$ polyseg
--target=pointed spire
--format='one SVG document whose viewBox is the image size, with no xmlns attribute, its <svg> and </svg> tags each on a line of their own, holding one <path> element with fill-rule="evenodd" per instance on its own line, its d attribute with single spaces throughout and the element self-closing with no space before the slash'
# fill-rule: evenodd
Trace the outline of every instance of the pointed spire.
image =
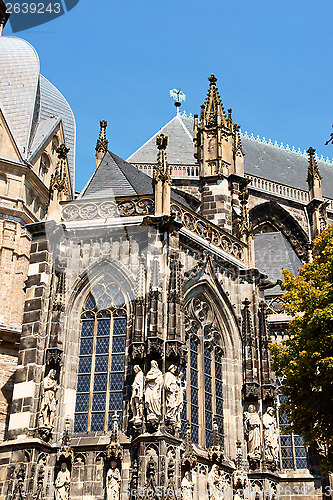
<svg viewBox="0 0 333 500">
<path fill-rule="evenodd" d="M 156 139 L 156 143 L 158 151 L 157 163 L 154 167 L 152 184 L 154 189 L 155 199 L 155 215 L 170 215 L 170 192 L 171 178 L 168 164 L 166 158 L 166 150 L 168 142 L 168 138 L 161 133 Z"/>
<path fill-rule="evenodd" d="M 227 121 L 222 102 L 219 95 L 216 85 L 217 79 L 214 74 L 210 74 L 212 75 L 208 79 L 210 84 L 206 100 L 204 106 L 203 113 L 203 117 L 206 125 L 214 125 L 214 124 L 227 126 Z"/>
<path fill-rule="evenodd" d="M 108 149 L 108 140 L 106 139 L 106 135 L 107 121 L 103 120 L 101 121 L 100 122 L 100 131 L 99 138 L 98 138 L 95 150 L 96 150 L 96 169 L 97 169 L 103 158 Z"/>
<path fill-rule="evenodd" d="M 63 311 L 65 307 L 66 282 L 66 273 L 62 271 L 57 272 L 58 278 L 53 304 L 53 310 L 58 310 Z"/>
<path fill-rule="evenodd" d="M 321 181 L 321 177 L 317 163 L 315 155 L 315 148 L 310 147 L 307 151 L 309 156 L 308 173 L 307 180 L 309 191 L 309 197 L 310 201 L 315 198 L 322 199 Z"/>
<path fill-rule="evenodd" d="M 113 416 L 113 420 L 111 436 L 110 441 L 112 443 L 118 443 L 118 432 L 119 434 L 118 418 L 117 411 L 115 411 Z"/>
</svg>

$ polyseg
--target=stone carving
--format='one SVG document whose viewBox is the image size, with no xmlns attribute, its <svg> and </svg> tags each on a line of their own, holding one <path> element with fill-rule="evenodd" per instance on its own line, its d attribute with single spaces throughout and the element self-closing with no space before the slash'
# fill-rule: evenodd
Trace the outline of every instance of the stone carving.
<svg viewBox="0 0 333 500">
<path fill-rule="evenodd" d="M 148 215 L 154 212 L 154 201 L 145 197 L 138 200 L 128 201 L 123 201 L 116 203 L 112 201 L 77 203 L 71 202 L 65 205 L 62 211 L 62 216 L 63 220 L 80 220 L 117 217 L 126 217 L 136 215 Z"/>
<path fill-rule="evenodd" d="M 184 374 L 176 375 L 177 370 L 177 366 L 171 365 L 168 371 L 165 376 L 164 384 L 166 401 L 166 420 L 180 429 L 181 421 L 181 414 L 183 406 L 183 393 L 185 389 L 185 385 L 183 386 L 181 381 Z"/>
<path fill-rule="evenodd" d="M 44 379 L 43 384 L 43 388 L 44 392 L 41 407 L 39 418 L 39 429 L 51 431 L 54 426 L 54 422 L 56 406 L 57 403 L 56 398 L 56 392 L 58 388 L 58 385 L 55 379 L 56 371 L 57 370 L 51 369 L 48 374 Z"/>
<path fill-rule="evenodd" d="M 148 372 L 146 376 L 145 385 L 145 403 L 147 411 L 147 417 L 148 421 L 159 421 L 162 415 L 161 410 L 161 392 L 163 384 L 163 376 L 161 370 L 160 370 L 156 361 L 152 359 L 151 364 L 151 368 Z"/>
<path fill-rule="evenodd" d="M 265 457 L 266 461 L 276 464 L 278 459 L 279 447 L 279 433 L 275 416 L 274 408 L 268 407 L 263 417 L 264 440 L 265 446 Z"/>
<path fill-rule="evenodd" d="M 139 365 L 134 365 L 134 371 L 136 374 L 132 386 L 132 392 L 131 399 L 130 403 L 133 416 L 131 420 L 134 425 L 138 425 L 142 423 L 143 419 L 143 410 L 144 388 L 144 376 L 142 371 Z"/>
<path fill-rule="evenodd" d="M 55 483 L 55 499 L 58 500 L 69 500 L 70 480 L 70 473 L 65 462 L 62 462 L 60 471 L 58 473 Z"/>
<path fill-rule="evenodd" d="M 193 495 L 194 485 L 192 481 L 191 480 L 191 476 L 190 471 L 186 471 L 182 480 L 181 485 L 182 499 L 185 500 L 193 500 Z"/>
<path fill-rule="evenodd" d="M 106 494 L 107 500 L 119 500 L 120 496 L 121 478 L 120 470 L 116 467 L 117 463 L 116 461 L 112 461 L 106 477 Z"/>
<path fill-rule="evenodd" d="M 248 459 L 252 468 L 256 466 L 260 460 L 261 454 L 261 436 L 260 429 L 261 423 L 259 414 L 256 410 L 254 405 L 250 404 L 247 412 L 244 412 L 244 417 L 245 433 L 247 438 L 248 444 Z"/>
<path fill-rule="evenodd" d="M 209 496 L 209 500 L 222 500 L 224 497 L 224 486 L 225 484 L 223 474 L 219 469 L 218 465 L 214 463 L 211 470 L 208 475 L 207 481 Z"/>
</svg>

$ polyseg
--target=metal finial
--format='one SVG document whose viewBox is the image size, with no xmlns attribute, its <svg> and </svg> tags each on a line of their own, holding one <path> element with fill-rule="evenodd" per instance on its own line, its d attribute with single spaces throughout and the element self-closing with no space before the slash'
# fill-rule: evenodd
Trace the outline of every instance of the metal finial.
<svg viewBox="0 0 333 500">
<path fill-rule="evenodd" d="M 180 90 L 182 89 L 172 89 L 174 90 L 170 90 L 170 97 L 172 97 L 175 101 L 174 105 L 178 108 L 181 106 L 181 102 L 185 101 L 186 99 L 186 95 Z"/>
</svg>

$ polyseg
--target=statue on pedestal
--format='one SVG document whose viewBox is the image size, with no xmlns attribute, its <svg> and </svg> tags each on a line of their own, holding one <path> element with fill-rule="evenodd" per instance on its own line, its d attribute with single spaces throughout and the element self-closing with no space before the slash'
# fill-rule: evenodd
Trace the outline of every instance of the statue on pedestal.
<svg viewBox="0 0 333 500">
<path fill-rule="evenodd" d="M 58 385 L 55 379 L 56 370 L 51 369 L 48 374 L 44 379 L 43 384 L 43 390 L 44 390 L 40 413 L 39 418 L 39 423 L 38 427 L 42 429 L 47 429 L 52 430 L 54 426 L 54 421 L 57 401 L 55 395 L 58 388 Z"/>
<path fill-rule="evenodd" d="M 163 376 L 161 370 L 160 370 L 156 361 L 152 359 L 151 364 L 151 368 L 146 376 L 145 385 L 145 403 L 147 411 L 147 417 L 148 421 L 159 421 L 162 415 L 161 400 L 161 391 L 163 384 Z"/>
<path fill-rule="evenodd" d="M 134 365 L 134 371 L 136 374 L 132 386 L 132 392 L 130 404 L 133 415 L 131 421 L 133 421 L 134 425 L 138 425 L 142 423 L 143 419 L 143 411 L 144 389 L 144 376 L 142 371 L 139 365 Z"/>
<path fill-rule="evenodd" d="M 261 430 L 260 432 L 261 422 L 260 417 L 254 405 L 250 404 L 247 412 L 244 412 L 244 417 L 245 433 L 247 437 L 248 445 L 248 459 L 252 468 L 258 465 L 261 457 Z"/>
<path fill-rule="evenodd" d="M 264 440 L 265 448 L 265 458 L 267 462 L 274 463 L 278 462 L 279 452 L 279 431 L 278 431 L 274 408 L 268 407 L 263 417 Z"/>
<path fill-rule="evenodd" d="M 181 376 L 176 376 L 177 366 L 171 365 L 168 371 L 165 376 L 164 384 L 166 400 L 166 420 L 175 425 L 179 428 L 181 424 L 181 414 L 183 406 L 183 394 L 185 387 L 182 386 L 181 381 Z"/>
<path fill-rule="evenodd" d="M 120 496 L 121 480 L 121 475 L 119 470 L 117 467 L 117 461 L 112 461 L 106 477 L 106 494 L 107 500 L 119 500 Z"/>
<path fill-rule="evenodd" d="M 60 471 L 58 473 L 55 483 L 55 499 L 58 500 L 69 500 L 70 480 L 70 473 L 65 462 L 62 462 Z"/>
<path fill-rule="evenodd" d="M 223 500 L 224 496 L 224 480 L 223 473 L 220 472 L 217 464 L 214 464 L 211 470 L 208 475 L 207 481 L 208 485 L 209 499 L 212 500 Z"/>
<path fill-rule="evenodd" d="M 194 485 L 192 481 L 191 480 L 191 476 L 190 471 L 186 471 L 182 480 L 181 485 L 182 496 L 182 500 L 193 500 L 193 495 Z"/>
</svg>

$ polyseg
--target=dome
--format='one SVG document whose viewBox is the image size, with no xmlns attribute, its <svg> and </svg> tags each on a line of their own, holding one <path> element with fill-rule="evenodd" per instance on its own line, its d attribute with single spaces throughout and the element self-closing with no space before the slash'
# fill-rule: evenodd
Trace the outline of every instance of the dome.
<svg viewBox="0 0 333 500">
<path fill-rule="evenodd" d="M 29 161 L 47 135 L 51 132 L 60 120 L 62 121 L 66 144 L 70 149 L 68 159 L 72 183 L 74 188 L 75 151 L 75 121 L 73 113 L 68 103 L 59 90 L 40 74 L 40 64 L 37 52 L 27 41 L 14 37 L 0 37 L 0 66 L 1 70 L 0 89 L 0 107 L 10 128 L 23 159 Z"/>
</svg>

